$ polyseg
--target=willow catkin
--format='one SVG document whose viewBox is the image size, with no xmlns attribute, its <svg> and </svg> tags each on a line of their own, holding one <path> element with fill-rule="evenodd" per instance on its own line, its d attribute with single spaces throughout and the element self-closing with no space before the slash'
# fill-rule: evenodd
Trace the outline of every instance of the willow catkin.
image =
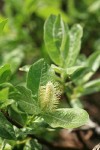
<svg viewBox="0 0 100 150">
<path fill-rule="evenodd" d="M 39 92 L 39 100 L 41 109 L 45 111 L 51 111 L 55 110 L 59 102 L 59 97 L 61 94 L 60 87 L 59 89 L 58 84 L 52 83 L 50 80 L 45 86 L 41 86 Z"/>
</svg>

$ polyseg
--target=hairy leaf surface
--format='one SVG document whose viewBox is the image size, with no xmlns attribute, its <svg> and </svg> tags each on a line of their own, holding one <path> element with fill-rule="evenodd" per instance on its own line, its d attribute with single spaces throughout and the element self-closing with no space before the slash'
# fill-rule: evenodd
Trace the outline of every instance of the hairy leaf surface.
<svg viewBox="0 0 100 150">
<path fill-rule="evenodd" d="M 78 108 L 65 108 L 61 109 L 55 109 L 57 110 L 51 113 L 49 113 L 43 114 L 43 116 L 44 120 L 51 126 L 55 128 L 57 127 L 68 128 L 76 128 L 85 124 L 88 120 L 88 115 L 86 111 L 82 109 Z"/>
<path fill-rule="evenodd" d="M 27 113 L 29 114 L 33 114 L 33 115 L 38 113 L 38 111 L 37 106 L 35 101 L 32 97 L 32 94 L 30 90 L 26 88 L 21 86 L 17 86 L 16 88 L 18 89 L 18 95 L 17 93 L 16 97 L 17 95 L 16 100 L 18 104 L 21 109 L 22 110 Z"/>
</svg>

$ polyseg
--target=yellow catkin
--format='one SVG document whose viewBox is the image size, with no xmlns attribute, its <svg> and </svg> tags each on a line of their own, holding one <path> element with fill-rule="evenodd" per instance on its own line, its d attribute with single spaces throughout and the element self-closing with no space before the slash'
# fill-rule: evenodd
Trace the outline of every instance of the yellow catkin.
<svg viewBox="0 0 100 150">
<path fill-rule="evenodd" d="M 50 81 L 45 85 L 47 86 L 42 86 L 40 87 L 39 96 L 39 100 L 41 109 L 45 111 L 51 111 L 55 110 L 55 109 L 59 102 L 59 97 L 61 94 L 61 92 L 58 87 L 58 84 L 54 84 Z"/>
</svg>

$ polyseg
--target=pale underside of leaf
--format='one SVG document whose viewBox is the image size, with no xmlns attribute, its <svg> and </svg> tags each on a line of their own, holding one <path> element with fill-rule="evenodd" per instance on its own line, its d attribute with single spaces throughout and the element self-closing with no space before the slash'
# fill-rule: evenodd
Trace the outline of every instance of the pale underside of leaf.
<svg viewBox="0 0 100 150">
<path fill-rule="evenodd" d="M 88 115 L 86 111 L 82 109 L 78 108 L 77 109 L 73 108 L 64 108 L 62 109 L 58 109 L 55 111 L 51 113 L 47 113 L 43 114 L 43 117 L 46 122 L 51 126 L 54 128 L 58 127 L 67 128 L 76 128 L 85 124 L 88 120 Z"/>
</svg>

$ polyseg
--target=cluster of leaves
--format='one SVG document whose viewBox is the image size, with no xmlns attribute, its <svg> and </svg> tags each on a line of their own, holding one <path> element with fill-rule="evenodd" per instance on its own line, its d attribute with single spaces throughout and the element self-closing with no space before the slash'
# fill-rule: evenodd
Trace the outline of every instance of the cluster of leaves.
<svg viewBox="0 0 100 150">
<path fill-rule="evenodd" d="M 69 104 L 71 104 L 72 98 L 72 93 L 75 88 L 71 88 L 75 80 L 76 82 L 76 77 L 75 73 L 79 75 L 76 71 L 80 71 L 80 75 L 85 71 L 86 73 L 86 66 L 76 65 L 76 59 L 79 53 L 82 34 L 82 29 L 80 25 L 75 25 L 69 30 L 67 25 L 63 22 L 60 16 L 57 17 L 52 14 L 46 21 L 44 27 L 44 39 L 46 47 L 49 55 L 52 60 L 56 65 L 49 65 L 42 59 L 41 59 L 30 66 L 27 73 L 27 77 L 25 85 L 19 85 L 15 86 L 8 82 L 11 75 L 10 65 L 8 64 L 3 65 L 0 69 L 0 137 L 5 140 L 2 142 L 1 149 L 6 149 L 7 146 L 9 149 L 18 148 L 18 145 L 22 145 L 24 150 L 28 148 L 32 150 L 33 144 L 36 149 L 41 149 L 41 145 L 38 145 L 37 141 L 33 139 L 39 137 L 42 131 L 47 131 L 54 128 L 65 128 L 70 129 L 78 127 L 84 125 L 88 120 L 88 115 L 86 111 L 78 107 L 76 108 L 60 108 L 58 104 L 60 103 L 60 96 L 63 95 L 68 96 L 68 100 L 70 100 Z M 94 87 L 94 83 L 87 83 L 87 89 L 93 87 Z M 97 63 L 93 64 L 95 65 L 91 64 L 92 67 L 97 69 L 98 67 Z M 99 61 L 100 57 L 97 57 L 94 59 Z M 1 27 L 4 22 L 5 21 L 1 22 Z M 70 81 L 66 80 L 70 77 Z M 75 86 L 79 88 L 81 86 Z M 100 85 L 97 86 L 100 88 Z"/>
<path fill-rule="evenodd" d="M 7 25 L 3 34 L 0 39 L 0 54 L 1 52 L 0 59 L 0 64 L 10 63 L 12 71 L 14 72 L 18 69 L 21 64 L 25 65 L 30 63 L 31 64 L 32 63 L 43 55 L 43 57 L 45 57 L 49 62 L 49 59 L 47 59 L 47 54 L 44 48 L 44 45 L 42 41 L 43 29 L 44 20 L 48 17 L 51 13 L 57 15 L 57 14 L 61 14 L 61 15 L 66 22 L 71 25 L 74 23 L 79 22 L 84 28 L 84 32 L 82 49 L 86 51 L 89 55 L 91 50 L 99 50 L 100 48 L 100 37 L 99 27 L 100 19 L 99 20 L 100 1 L 98 0 L 86 0 L 79 1 L 75 0 L 69 0 L 65 1 L 59 0 L 53 0 L 53 2 L 48 0 L 17 0 L 16 2 L 13 0 L 4 0 L 2 5 L 1 1 L 2 8 L 0 12 L 0 18 L 9 18 L 8 21 Z"/>
<path fill-rule="evenodd" d="M 82 33 L 82 27 L 78 24 L 76 24 L 69 30 L 68 26 L 63 22 L 60 16 L 57 17 L 53 15 L 51 15 L 47 20 L 44 26 L 44 38 L 45 44 L 47 48 L 48 53 L 51 59 L 56 65 L 52 65 L 52 67 L 59 76 L 57 76 L 57 80 L 61 82 L 63 84 L 65 84 L 65 91 L 70 102 L 71 104 L 76 106 L 77 101 L 79 105 L 79 98 L 84 95 L 89 94 L 100 91 L 100 79 L 96 79 L 92 81 L 89 81 L 94 74 L 98 69 L 100 65 L 100 52 L 99 50 L 91 54 L 88 58 L 89 59 L 84 59 L 80 56 L 81 57 L 78 57 L 80 50 L 81 41 Z"/>
</svg>

